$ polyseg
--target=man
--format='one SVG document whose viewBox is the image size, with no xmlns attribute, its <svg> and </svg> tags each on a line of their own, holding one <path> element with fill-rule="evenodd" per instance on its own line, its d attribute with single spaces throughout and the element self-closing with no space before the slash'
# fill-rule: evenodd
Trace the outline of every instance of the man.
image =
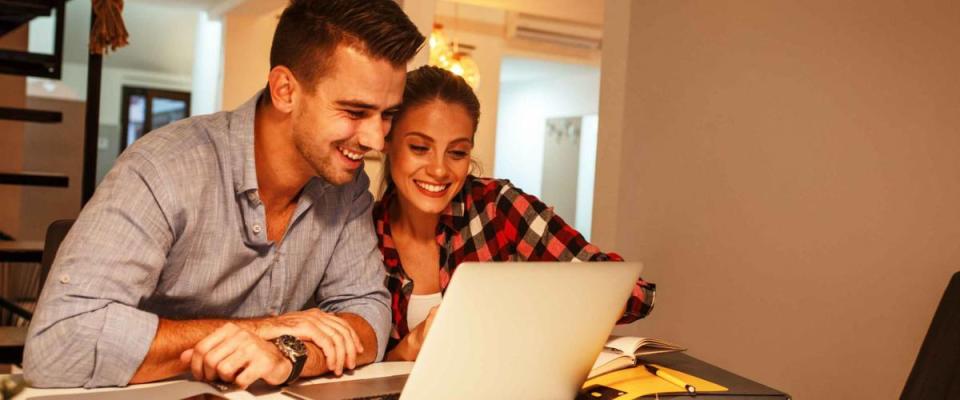
<svg viewBox="0 0 960 400">
<path fill-rule="evenodd" d="M 383 285 L 383 269 L 370 218 L 372 200 L 361 162 L 365 152 L 380 149 L 402 96 L 406 65 L 425 39 L 392 0 L 293 0 L 281 17 L 273 40 L 267 89 L 236 110 L 192 118 L 148 134 L 124 152 L 79 217 L 59 251 L 30 328 L 24 359 L 25 377 L 36 387 L 110 386 L 155 381 L 191 371 L 196 379 L 226 381 L 244 388 L 259 379 L 276 386 L 304 376 L 341 371 L 381 358 L 390 330 L 388 296 Z"/>
</svg>

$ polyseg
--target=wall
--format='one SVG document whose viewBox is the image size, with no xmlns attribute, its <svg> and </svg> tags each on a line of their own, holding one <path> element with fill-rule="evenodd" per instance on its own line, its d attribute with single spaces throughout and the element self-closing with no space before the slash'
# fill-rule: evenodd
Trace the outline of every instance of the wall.
<svg viewBox="0 0 960 400">
<path fill-rule="evenodd" d="M 22 222 L 20 239 L 43 241 L 46 229 L 51 222 L 60 219 L 76 218 L 80 211 L 83 137 L 86 107 L 85 102 L 34 97 L 28 97 L 26 105 L 30 108 L 63 112 L 63 122 L 59 124 L 31 124 L 26 127 L 23 149 L 24 158 L 23 165 L 25 170 L 63 173 L 69 177 L 69 186 L 65 188 L 27 187 L 22 188 L 21 218 Z"/>
<path fill-rule="evenodd" d="M 7 172 L 19 172 L 22 168 L 23 156 L 19 149 L 23 146 L 24 134 L 24 123 L 15 121 L 0 120 L 0 171 Z M 21 223 L 19 214 L 21 187 L 10 185 L 0 185 L 0 230 L 15 237 L 19 236 Z M 0 74 L 0 107 L 25 108 L 25 78 L 21 76 L 5 75 Z M 0 48 L 26 50 L 28 43 L 28 27 L 22 27 L 0 37 Z"/>
<path fill-rule="evenodd" d="M 224 34 L 223 42 L 224 60 L 222 106 L 224 110 L 231 110 L 241 105 L 259 90 L 265 87 L 269 71 L 269 59 L 270 47 L 279 14 L 283 9 L 277 9 L 268 13 L 256 14 L 250 14 L 239 12 L 231 12 L 223 16 Z"/>
<path fill-rule="evenodd" d="M 576 226 L 578 190 L 579 162 L 580 151 L 582 118 L 572 118 L 564 117 L 548 120 L 543 146 L 544 160 L 541 169 L 548 172 L 541 176 L 541 200 L 553 207 L 555 212 L 559 215 L 569 224 Z"/>
<path fill-rule="evenodd" d="M 605 232 L 603 245 L 613 243 L 625 257 L 646 262 L 646 276 L 660 285 L 654 315 L 624 331 L 665 337 L 690 347 L 689 353 L 802 398 L 895 398 L 899 394 L 950 274 L 960 268 L 960 133 L 960 41 L 960 3 L 946 1 L 849 0 L 845 1 L 767 2 L 647 0 L 609 0 L 607 6 L 609 48 L 605 45 L 602 92 L 600 140 L 594 233 Z M 605 197 L 615 196 L 612 210 L 600 206 Z"/>
<path fill-rule="evenodd" d="M 497 134 L 499 140 L 496 149 L 497 159 L 495 170 L 497 177 L 510 179 L 513 183 L 527 192 L 538 196 L 542 195 L 542 187 L 546 120 L 550 118 L 579 116 L 597 114 L 599 102 L 599 70 L 586 70 L 578 74 L 557 76 L 550 79 L 538 79 L 516 82 L 502 82 L 499 102 Z"/>
</svg>

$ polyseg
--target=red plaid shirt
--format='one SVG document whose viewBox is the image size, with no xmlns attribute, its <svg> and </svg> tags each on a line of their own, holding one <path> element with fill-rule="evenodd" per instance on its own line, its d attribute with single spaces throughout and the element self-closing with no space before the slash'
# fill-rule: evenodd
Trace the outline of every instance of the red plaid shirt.
<svg viewBox="0 0 960 400">
<path fill-rule="evenodd" d="M 505 180 L 478 178 L 471 175 L 467 179 L 462 189 L 441 215 L 436 232 L 436 240 L 440 248 L 440 288 L 445 291 L 457 266 L 466 261 L 572 261 L 623 261 L 616 253 L 603 253 L 554 213 L 552 209 L 533 196 L 526 194 Z M 405 315 L 414 283 L 403 270 L 399 254 L 391 233 L 389 206 L 397 195 L 392 186 L 374 207 L 373 213 L 379 244 L 387 271 L 386 285 L 391 293 L 393 327 L 389 349 L 410 332 Z M 653 308 L 655 284 L 641 280 L 636 283 L 623 316 L 617 323 L 628 323 L 646 316 Z"/>
</svg>

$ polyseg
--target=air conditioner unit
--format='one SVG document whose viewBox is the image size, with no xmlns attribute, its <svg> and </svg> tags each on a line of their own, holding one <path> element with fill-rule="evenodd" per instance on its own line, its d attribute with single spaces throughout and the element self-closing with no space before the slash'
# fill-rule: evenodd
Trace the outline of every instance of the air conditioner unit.
<svg viewBox="0 0 960 400">
<path fill-rule="evenodd" d="M 601 48 L 603 30 L 601 26 L 536 16 L 522 13 L 507 13 L 507 36 L 511 39 L 520 39 L 578 48 L 597 50 Z"/>
</svg>

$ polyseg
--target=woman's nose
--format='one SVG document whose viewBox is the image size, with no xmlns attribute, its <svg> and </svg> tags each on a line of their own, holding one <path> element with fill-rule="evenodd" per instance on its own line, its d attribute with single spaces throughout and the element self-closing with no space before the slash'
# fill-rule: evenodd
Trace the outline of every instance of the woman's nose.
<svg viewBox="0 0 960 400">
<path fill-rule="evenodd" d="M 432 160 L 428 168 L 428 173 L 434 178 L 441 181 L 446 179 L 449 174 L 449 170 L 444 162 L 443 163 L 442 155 L 430 158 Z"/>
</svg>

